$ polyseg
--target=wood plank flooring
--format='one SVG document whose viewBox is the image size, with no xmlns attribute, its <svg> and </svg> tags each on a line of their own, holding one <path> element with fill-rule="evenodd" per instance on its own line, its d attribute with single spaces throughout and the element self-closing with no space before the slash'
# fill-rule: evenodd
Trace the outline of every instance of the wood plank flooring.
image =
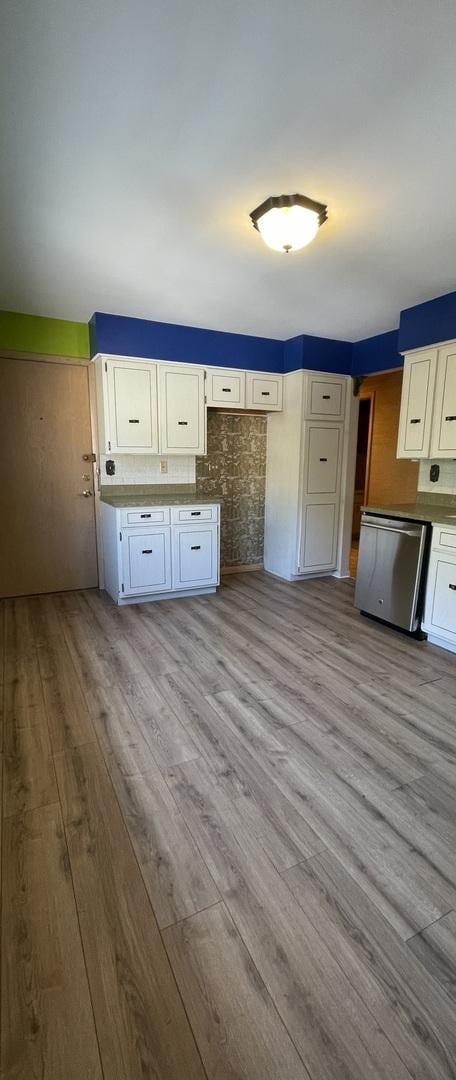
<svg viewBox="0 0 456 1080">
<path fill-rule="evenodd" d="M 228 576 L 217 595 L 118 608 L 96 591 L 3 601 L 0 605 L 0 683 L 2 707 L 2 863 L 1 1080 L 423 1080 L 456 1080 L 456 657 L 361 618 L 353 607 L 353 584 L 325 578 L 290 585 L 258 572 Z"/>
</svg>

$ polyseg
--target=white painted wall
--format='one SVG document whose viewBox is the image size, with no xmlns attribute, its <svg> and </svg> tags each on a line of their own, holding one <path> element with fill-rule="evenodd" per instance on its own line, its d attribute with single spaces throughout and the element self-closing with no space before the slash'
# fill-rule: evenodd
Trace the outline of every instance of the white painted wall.
<svg viewBox="0 0 456 1080">
<path fill-rule="evenodd" d="M 420 462 L 418 482 L 418 491 L 423 492 L 430 492 L 442 494 L 449 494 L 456 495 L 456 461 L 452 460 L 440 460 L 436 461 L 424 460 Z M 440 468 L 440 476 L 438 482 L 431 482 L 429 478 L 430 469 L 432 464 L 437 464 Z"/>
<path fill-rule="evenodd" d="M 156 457 L 149 455 L 131 455 L 101 455 L 100 459 L 101 475 L 100 479 L 103 486 L 114 485 L 124 485 L 174 484 L 195 484 L 195 456 L 186 456 Z M 116 471 L 114 476 L 107 476 L 105 465 L 107 460 L 115 460 Z M 167 460 L 168 470 L 165 474 L 160 472 L 160 460 Z"/>
</svg>

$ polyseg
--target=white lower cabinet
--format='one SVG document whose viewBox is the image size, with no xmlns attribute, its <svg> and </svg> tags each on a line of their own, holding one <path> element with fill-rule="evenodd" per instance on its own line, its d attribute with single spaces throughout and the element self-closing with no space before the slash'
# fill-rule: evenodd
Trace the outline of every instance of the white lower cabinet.
<svg viewBox="0 0 456 1080">
<path fill-rule="evenodd" d="M 104 587 L 115 602 L 120 605 L 140 600 L 167 598 L 194 593 L 214 592 L 219 582 L 220 565 L 219 550 L 219 505 L 215 504 L 134 508 L 130 507 L 115 508 L 101 499 L 100 506 L 102 533 Z M 163 525 L 148 523 L 161 520 Z"/>
<path fill-rule="evenodd" d="M 124 595 L 136 595 L 146 592 L 166 592 L 172 588 L 171 565 L 171 529 L 167 527 L 150 527 L 144 528 L 134 528 L 122 530 L 122 545 L 123 587 Z"/>
<path fill-rule="evenodd" d="M 336 564 L 338 531 L 337 527 L 338 519 L 338 503 L 334 501 L 328 502 L 306 502 L 303 507 L 299 565 L 298 572 L 320 572 L 324 570 L 334 569 Z"/>
<path fill-rule="evenodd" d="M 202 586 L 217 585 L 219 580 L 218 559 L 218 525 L 213 524 L 201 525 L 175 525 L 172 530 L 173 560 L 173 579 L 174 587 L 180 589 Z"/>
<path fill-rule="evenodd" d="M 436 526 L 433 530 L 433 536 L 427 583 L 424 621 L 423 627 L 428 635 L 428 640 L 449 650 L 456 652 L 456 528 Z"/>
</svg>

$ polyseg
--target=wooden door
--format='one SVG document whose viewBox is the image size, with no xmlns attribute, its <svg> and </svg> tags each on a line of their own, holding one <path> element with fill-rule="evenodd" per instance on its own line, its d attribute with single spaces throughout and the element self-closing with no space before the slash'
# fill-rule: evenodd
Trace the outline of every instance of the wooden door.
<svg viewBox="0 0 456 1080">
<path fill-rule="evenodd" d="M 92 450 L 89 396 L 88 367 L 64 363 L 0 358 L 0 447 L 2 474 L 0 501 L 0 596 L 24 595 L 94 587 L 98 583 L 92 465 L 82 458 Z M 87 498 L 81 494 L 84 490 L 91 492 Z"/>
<path fill-rule="evenodd" d="M 181 454 L 202 455 L 206 453 L 206 414 L 204 394 L 204 370 L 188 370 L 172 366 L 159 365 L 158 369 L 160 392 L 160 449 L 162 454 Z"/>
</svg>

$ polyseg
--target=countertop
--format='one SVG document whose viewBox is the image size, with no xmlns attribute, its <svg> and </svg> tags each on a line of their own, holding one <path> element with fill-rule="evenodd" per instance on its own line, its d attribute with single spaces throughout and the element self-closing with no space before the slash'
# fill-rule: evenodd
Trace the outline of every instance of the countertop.
<svg viewBox="0 0 456 1080">
<path fill-rule="evenodd" d="M 195 506 L 206 505 L 220 505 L 220 500 L 216 498 L 200 497 L 196 493 L 188 494 L 178 494 L 174 495 L 166 494 L 143 494 L 135 496 L 128 493 L 124 495 L 109 495 L 104 492 L 101 496 L 101 501 L 115 508 L 144 507 L 152 507 L 157 506 L 161 507 L 193 505 Z"/>
<path fill-rule="evenodd" d="M 408 504 L 391 504 L 380 506 L 370 504 L 362 507 L 362 511 L 378 514 L 385 516 L 426 522 L 438 525 L 451 525 L 456 527 L 456 505 L 433 502 L 428 503 L 424 501 Z"/>
</svg>

